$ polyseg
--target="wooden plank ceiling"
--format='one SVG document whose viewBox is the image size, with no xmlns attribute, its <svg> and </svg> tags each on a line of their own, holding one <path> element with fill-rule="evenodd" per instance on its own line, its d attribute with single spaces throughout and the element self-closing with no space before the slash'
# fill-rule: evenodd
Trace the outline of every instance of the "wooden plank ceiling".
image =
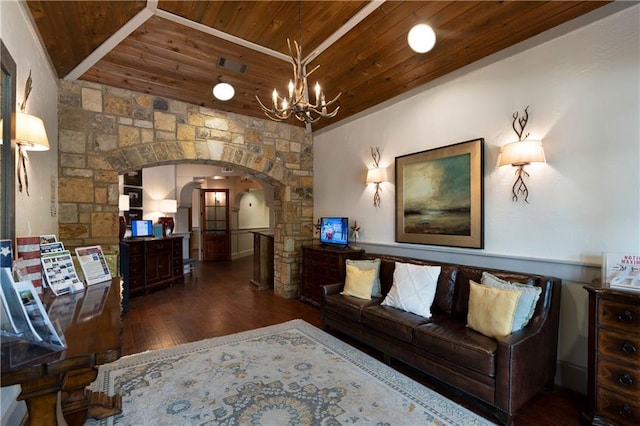
<svg viewBox="0 0 640 426">
<path fill-rule="evenodd" d="M 27 3 L 55 70 L 62 79 L 76 72 L 80 79 L 165 97 L 230 112 L 265 118 L 255 99 L 255 94 L 268 104 L 274 87 L 283 94 L 292 73 L 291 64 L 276 55 L 288 53 L 286 39 L 302 41 L 304 56 L 312 53 L 353 18 L 358 17 L 358 23 L 312 60 L 310 67 L 322 65 L 310 78 L 310 86 L 319 81 L 329 99 L 342 91 L 339 114 L 333 119 L 323 119 L 313 125 L 313 131 L 335 123 L 424 84 L 430 81 L 604 5 L 609 1 L 391 1 L 376 3 L 377 9 L 366 1 L 220 1 L 54 1 L 28 0 Z M 437 42 L 432 51 L 424 54 L 413 53 L 405 41 L 411 26 L 423 22 L 432 25 L 437 35 Z M 233 100 L 224 102 L 214 99 L 211 89 L 219 81 L 230 83 L 236 90 Z M 220 56 L 247 66 L 244 74 L 217 66 Z M 246 47 L 228 39 L 239 38 L 262 48 Z M 130 21 L 130 31 L 121 36 L 116 32 Z M 94 51 L 94 60 L 82 63 Z M 299 124 L 294 118 L 289 124 Z"/>
</svg>

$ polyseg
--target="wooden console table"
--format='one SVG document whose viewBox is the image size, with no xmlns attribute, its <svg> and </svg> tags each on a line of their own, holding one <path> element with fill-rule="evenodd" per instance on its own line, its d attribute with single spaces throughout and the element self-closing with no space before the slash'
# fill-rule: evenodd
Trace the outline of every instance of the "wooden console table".
<svg viewBox="0 0 640 426">
<path fill-rule="evenodd" d="M 27 349 L 24 341 L 2 341 L 1 386 L 7 386 L 19 384 L 22 390 L 17 399 L 26 401 L 29 418 L 29 424 L 33 426 L 40 425 L 49 426 L 58 424 L 56 411 L 59 407 L 68 425 L 82 425 L 88 415 L 94 416 L 93 405 L 97 401 L 115 402 L 113 406 L 101 412 L 101 416 L 120 413 L 119 398 L 110 399 L 85 391 L 85 387 L 96 379 L 98 366 L 117 360 L 121 355 L 122 340 L 121 303 L 121 278 L 113 278 L 103 304 L 97 304 L 86 296 L 88 292 L 63 295 L 56 298 L 46 295 L 44 302 L 48 310 L 54 302 L 57 308 L 50 312 L 50 320 L 58 323 L 68 346 L 66 350 L 41 357 L 19 365 L 15 359 L 17 351 Z"/>
</svg>

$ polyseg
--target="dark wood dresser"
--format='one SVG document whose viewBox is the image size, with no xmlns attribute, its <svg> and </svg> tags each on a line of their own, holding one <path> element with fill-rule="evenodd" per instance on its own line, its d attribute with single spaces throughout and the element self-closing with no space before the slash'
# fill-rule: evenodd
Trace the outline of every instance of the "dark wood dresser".
<svg viewBox="0 0 640 426">
<path fill-rule="evenodd" d="M 347 259 L 360 259 L 365 250 L 360 249 L 344 248 L 329 246 L 316 245 L 312 246 L 303 246 L 302 275 L 302 286 L 300 299 L 313 304 L 319 306 L 321 302 L 321 286 L 328 284 L 341 282 L 344 280 L 346 271 L 345 263 Z"/>
<path fill-rule="evenodd" d="M 126 295 L 123 295 L 123 311 L 128 311 L 128 296 L 145 293 L 156 287 L 172 285 L 184 282 L 182 247 L 183 237 L 131 239 L 123 240 L 120 244 L 120 267 L 124 282 L 124 286 Z"/>
<path fill-rule="evenodd" d="M 588 407 L 582 418 L 588 423 L 599 425 L 640 425 L 640 293 L 635 293 L 594 286 L 584 286 L 589 293 L 589 330 L 588 353 Z"/>
</svg>

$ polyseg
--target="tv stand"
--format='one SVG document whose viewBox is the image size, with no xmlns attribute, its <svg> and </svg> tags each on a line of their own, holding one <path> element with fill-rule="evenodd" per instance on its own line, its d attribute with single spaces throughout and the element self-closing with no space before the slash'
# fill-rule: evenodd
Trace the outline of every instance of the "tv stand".
<svg viewBox="0 0 640 426">
<path fill-rule="evenodd" d="M 346 273 L 345 263 L 347 259 L 361 259 L 364 249 L 357 249 L 346 246 L 334 246 L 327 244 L 321 245 L 303 246 L 302 273 L 302 283 L 300 300 L 319 306 L 321 302 L 321 286 L 344 281 Z"/>
</svg>

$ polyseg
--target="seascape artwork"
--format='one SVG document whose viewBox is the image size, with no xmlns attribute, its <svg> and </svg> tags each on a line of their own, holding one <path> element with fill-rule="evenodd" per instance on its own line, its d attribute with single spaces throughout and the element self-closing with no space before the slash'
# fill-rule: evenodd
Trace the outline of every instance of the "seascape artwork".
<svg viewBox="0 0 640 426">
<path fill-rule="evenodd" d="M 410 234 L 427 234 L 471 236 L 471 153 L 463 154 L 405 165 L 404 171 L 404 192 L 405 196 L 403 209 L 404 217 L 404 232 Z"/>
</svg>

